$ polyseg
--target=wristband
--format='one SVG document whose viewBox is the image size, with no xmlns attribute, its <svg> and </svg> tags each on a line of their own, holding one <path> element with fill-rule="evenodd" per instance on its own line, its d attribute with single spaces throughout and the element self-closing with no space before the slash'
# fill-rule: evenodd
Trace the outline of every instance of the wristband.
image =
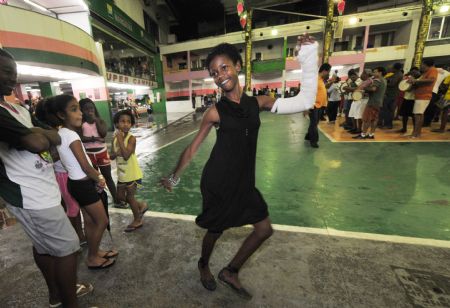
<svg viewBox="0 0 450 308">
<path fill-rule="evenodd" d="M 171 185 L 172 186 L 174 187 L 178 185 L 180 181 L 180 177 L 179 176 L 176 180 L 174 177 L 174 174 L 171 174 L 168 179 L 168 181 Z"/>
<path fill-rule="evenodd" d="M 102 180 L 105 180 L 104 176 L 101 174 L 99 175 L 98 176 L 98 182 Z"/>
</svg>

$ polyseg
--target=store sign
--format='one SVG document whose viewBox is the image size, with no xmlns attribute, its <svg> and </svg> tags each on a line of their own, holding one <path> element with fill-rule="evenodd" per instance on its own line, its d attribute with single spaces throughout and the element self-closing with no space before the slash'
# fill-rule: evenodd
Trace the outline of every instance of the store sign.
<svg viewBox="0 0 450 308">
<path fill-rule="evenodd" d="M 88 5 L 91 11 L 93 12 L 136 40 L 147 47 L 154 52 L 156 52 L 156 47 L 155 40 L 152 35 L 147 32 L 125 13 L 116 6 L 114 4 L 111 0 L 87 0 Z"/>
<path fill-rule="evenodd" d="M 107 80 L 110 82 L 125 84 L 134 85 L 139 85 L 148 86 L 152 88 L 158 87 L 157 86 L 157 82 L 139 78 L 128 76 L 110 72 L 107 72 L 106 75 Z"/>
</svg>

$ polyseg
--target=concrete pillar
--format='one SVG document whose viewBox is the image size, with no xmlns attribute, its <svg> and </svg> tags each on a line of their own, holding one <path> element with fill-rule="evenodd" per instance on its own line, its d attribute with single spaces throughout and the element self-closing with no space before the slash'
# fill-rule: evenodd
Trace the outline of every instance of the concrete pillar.
<svg viewBox="0 0 450 308">
<path fill-rule="evenodd" d="M 287 38 L 285 35 L 284 39 L 283 48 L 283 58 L 284 68 L 282 74 L 282 92 L 281 94 L 283 98 L 286 90 L 286 67 L 287 49 Z"/>
<path fill-rule="evenodd" d="M 44 98 L 50 97 L 56 95 L 56 91 L 50 82 L 39 82 L 39 87 L 41 92 L 41 96 Z"/>
<path fill-rule="evenodd" d="M 187 65 L 189 76 L 188 82 L 189 84 L 189 100 L 192 101 L 192 80 L 190 75 L 191 69 L 191 65 L 190 50 L 188 50 L 187 53 Z"/>
<path fill-rule="evenodd" d="M 409 71 L 410 69 L 413 65 L 415 50 L 415 45 L 413 44 L 409 44 L 405 52 L 405 59 L 404 68 L 405 72 Z M 417 16 L 417 18 L 415 18 L 410 22 L 412 22 L 410 35 L 409 38 L 409 42 L 414 42 L 417 37 L 419 29 L 420 23 L 420 17 Z"/>
<path fill-rule="evenodd" d="M 360 73 L 362 73 L 364 69 L 365 65 L 366 52 L 368 44 L 370 30 L 370 26 L 368 24 L 365 28 L 364 38 L 363 45 L 363 49 L 364 59 L 360 65 Z"/>
<path fill-rule="evenodd" d="M 433 9 L 433 0 L 422 0 L 422 11 L 419 28 L 417 35 L 416 44 L 415 43 L 414 64 L 415 66 L 419 67 L 422 61 L 425 45 L 431 22 Z"/>
</svg>

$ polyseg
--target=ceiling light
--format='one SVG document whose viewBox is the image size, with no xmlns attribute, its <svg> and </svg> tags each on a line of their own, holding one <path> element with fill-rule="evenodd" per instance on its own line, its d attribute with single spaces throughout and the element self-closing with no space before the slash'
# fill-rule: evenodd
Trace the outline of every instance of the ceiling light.
<svg viewBox="0 0 450 308">
<path fill-rule="evenodd" d="M 75 72 L 65 71 L 50 68 L 26 65 L 21 64 L 17 64 L 17 70 L 19 75 L 26 75 L 40 77 L 47 77 L 52 78 L 58 80 L 70 80 L 81 79 L 91 77 L 93 76 L 85 74 Z"/>
<path fill-rule="evenodd" d="M 123 89 L 140 90 L 147 90 L 151 88 L 148 86 L 138 85 L 124 84 L 109 82 L 107 82 L 107 86 L 112 88 Z"/>
<path fill-rule="evenodd" d="M 213 82 L 214 79 L 212 78 L 204 78 L 203 80 L 206 82 Z"/>
<path fill-rule="evenodd" d="M 450 6 L 448 5 L 444 5 L 440 7 L 440 13 L 446 13 L 450 10 Z"/>
<path fill-rule="evenodd" d="M 358 18 L 354 16 L 349 19 L 349 23 L 350 25 L 354 25 L 358 22 Z"/>
<path fill-rule="evenodd" d="M 49 10 L 44 7 L 29 0 L 22 0 L 26 3 L 42 11 L 46 12 L 50 12 Z"/>
<path fill-rule="evenodd" d="M 276 29 L 272 29 L 271 32 L 272 35 L 274 36 L 278 35 L 278 30 Z"/>
<path fill-rule="evenodd" d="M 292 70 L 292 73 L 298 74 L 296 73 L 300 73 L 303 71 L 300 69 L 294 69 L 296 70 Z"/>
<path fill-rule="evenodd" d="M 345 67 L 341 65 L 336 65 L 338 66 L 333 66 L 331 70 L 333 71 L 337 70 L 341 70 Z"/>
</svg>

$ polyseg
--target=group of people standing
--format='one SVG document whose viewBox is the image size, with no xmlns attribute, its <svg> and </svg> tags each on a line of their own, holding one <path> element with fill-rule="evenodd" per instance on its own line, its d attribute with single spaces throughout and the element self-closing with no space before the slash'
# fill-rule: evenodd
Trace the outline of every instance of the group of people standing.
<svg viewBox="0 0 450 308">
<path fill-rule="evenodd" d="M 61 205 L 63 199 L 70 216 L 77 217 L 80 208 L 83 215 L 88 251 L 86 263 L 89 269 L 101 270 L 114 264 L 119 252 L 113 249 L 106 251 L 99 249 L 100 240 L 108 224 L 108 219 L 103 189 L 110 184 L 102 172 L 107 173 L 108 152 L 104 152 L 104 124 L 97 116 L 94 103 L 86 100 L 79 102 L 71 95 L 61 95 L 46 99 L 37 106 L 36 118 L 21 106 L 5 101 L 3 97 L 11 94 L 17 83 L 17 68 L 13 56 L 0 48 L 0 163 L 0 195 L 23 226 L 33 245 L 33 256 L 47 283 L 50 307 L 78 307 L 77 298 L 92 292 L 93 286 L 88 283 L 77 283 L 77 266 L 76 257 L 83 232 L 77 234 Z M 304 71 L 306 90 L 290 101 L 272 98 L 268 96 L 250 97 L 243 93 L 238 78 L 243 62 L 238 50 L 231 44 L 219 44 L 210 53 L 207 60 L 210 75 L 223 92 L 222 100 L 205 112 L 200 129 L 190 145 L 185 149 L 171 175 L 161 180 L 161 184 L 169 191 L 179 183 L 181 174 L 192 159 L 201 144 L 213 127 L 217 129 L 217 140 L 202 175 L 201 188 L 203 199 L 202 213 L 197 217 L 196 223 L 207 231 L 202 242 L 201 256 L 198 262 L 201 283 L 207 290 L 214 291 L 217 284 L 209 268 L 209 260 L 216 242 L 225 230 L 250 223 L 255 227 L 229 264 L 220 271 L 217 279 L 246 300 L 253 296 L 239 283 L 238 272 L 245 262 L 273 233 L 266 202 L 255 185 L 255 167 L 260 111 L 270 111 L 277 114 L 295 113 L 310 109 L 314 103 L 317 85 L 317 43 L 307 35 L 299 37 L 299 61 Z M 124 110 L 113 116 L 116 130 L 112 145 L 111 159 L 117 159 L 118 175 L 116 201 L 126 201 L 133 209 L 134 219 L 125 231 L 134 231 L 142 226 L 142 217 L 148 206 L 133 197 L 142 177 L 135 154 L 136 139 L 129 133 L 135 119 L 130 111 Z M 56 168 L 54 161 L 61 161 Z"/>
<path fill-rule="evenodd" d="M 335 75 L 328 79 L 329 71 L 325 70 L 323 74 L 323 82 L 319 82 L 318 99 L 326 109 L 329 123 L 334 124 L 341 108 L 346 120 L 340 125 L 351 134 L 355 134 L 354 139 L 375 139 L 375 132 L 376 128 L 393 129 L 396 117 L 402 117 L 402 128 L 397 131 L 412 139 L 421 138 L 422 127 L 430 125 L 432 120 L 440 116 L 441 124 L 439 128 L 430 131 L 440 133 L 445 132 L 448 116 L 448 103 L 450 96 L 447 89 L 450 82 L 449 72 L 443 69 L 435 67 L 432 59 L 424 59 L 420 68 L 414 67 L 404 75 L 402 63 L 396 63 L 387 70 L 383 67 L 363 70 L 359 76 L 356 70 L 352 69 L 348 71 L 348 77 L 345 82 L 341 82 L 340 78 Z M 413 120 L 414 127 L 412 133 L 407 134 L 407 123 L 410 116 Z M 319 89 L 323 83 L 328 94 L 328 102 L 324 89 Z M 313 118 L 311 126 L 318 122 Z"/>
<path fill-rule="evenodd" d="M 46 281 L 49 291 L 49 307 L 77 307 L 77 298 L 92 292 L 93 286 L 88 283 L 77 283 L 77 254 L 80 250 L 80 244 L 87 244 L 88 250 L 86 264 L 89 269 L 100 270 L 114 265 L 119 252 L 113 249 L 105 251 L 100 249 L 100 244 L 103 234 L 109 223 L 107 207 L 108 199 L 104 190 L 107 185 L 112 195 L 116 200 L 129 203 L 133 211 L 134 219 L 125 231 L 132 231 L 142 226 L 142 215 L 147 209 L 147 205 L 136 200 L 134 196 L 137 184 L 142 177 L 134 152 L 136 139 L 128 132 L 134 122 L 134 116 L 127 110 L 118 112 L 113 119 L 117 130 L 113 139 L 111 158 L 117 159 L 118 171 L 117 191 L 111 176 L 110 158 L 105 141 L 107 130 L 105 122 L 101 120 L 93 102 L 89 99 L 84 99 L 79 102 L 71 95 L 58 95 L 38 102 L 34 115 L 20 105 L 5 101 L 3 97 L 11 94 L 17 83 L 17 67 L 12 55 L 0 48 L 0 164 L 0 196 L 6 204 L 8 209 L 22 225 L 33 244 L 33 256 Z M 81 224 L 80 208 L 83 216 L 84 230 Z"/>
</svg>

